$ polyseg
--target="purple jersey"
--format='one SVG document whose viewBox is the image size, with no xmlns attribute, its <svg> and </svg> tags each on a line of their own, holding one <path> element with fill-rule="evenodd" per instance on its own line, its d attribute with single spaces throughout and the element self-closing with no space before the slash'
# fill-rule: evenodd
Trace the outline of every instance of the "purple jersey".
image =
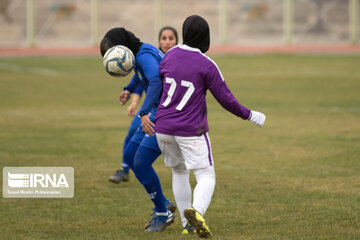
<svg viewBox="0 0 360 240">
<path fill-rule="evenodd" d="M 159 66 L 159 74 L 163 81 L 163 91 L 156 118 L 156 132 L 166 134 L 180 136 L 200 136 L 209 130 L 207 119 L 206 94 L 208 88 L 212 94 L 219 103 L 227 110 L 235 115 L 247 120 L 250 115 L 250 110 L 239 104 L 239 103 L 228 88 L 216 64 L 198 49 L 190 47 L 186 45 L 180 45 L 168 51 L 165 57 Z"/>
</svg>

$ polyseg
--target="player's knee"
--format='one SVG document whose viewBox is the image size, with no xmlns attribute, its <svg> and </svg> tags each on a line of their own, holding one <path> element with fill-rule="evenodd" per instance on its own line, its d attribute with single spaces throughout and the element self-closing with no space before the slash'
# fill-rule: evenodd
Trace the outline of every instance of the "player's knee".
<svg viewBox="0 0 360 240">
<path fill-rule="evenodd" d="M 175 175 L 187 175 L 189 174 L 189 170 L 187 169 L 186 168 L 185 164 L 181 163 L 174 167 L 172 167 L 172 173 Z"/>
<path fill-rule="evenodd" d="M 139 147 L 139 148 L 136 152 L 134 158 L 133 171 L 138 174 L 142 174 L 142 172 L 146 171 L 150 166 L 151 168 L 151 161 L 147 158 L 149 157 L 147 153 L 143 148 Z"/>
<path fill-rule="evenodd" d="M 141 154 L 138 150 L 135 155 L 135 157 L 133 167 L 133 171 L 140 182 L 143 185 L 149 182 L 151 182 L 151 178 L 152 174 L 154 171 L 149 163 L 143 158 L 147 155 Z"/>
<path fill-rule="evenodd" d="M 215 175 L 214 166 L 209 166 L 202 168 L 198 169 L 194 169 L 194 171 L 193 171 L 196 178 L 197 179 L 202 179 L 200 178 L 205 177 L 210 178 L 215 180 Z"/>
<path fill-rule="evenodd" d="M 135 157 L 134 163 L 133 166 L 133 171 L 137 174 L 141 173 L 142 167 L 143 169 L 143 164 L 141 158 L 137 155 L 139 155 L 139 152 L 136 152 Z"/>
<path fill-rule="evenodd" d="M 123 152 L 125 152 L 125 150 L 131 139 L 131 136 L 127 135 L 125 138 L 124 143 Z"/>
<path fill-rule="evenodd" d="M 127 147 L 126 147 L 123 153 L 123 161 L 127 163 L 131 169 L 133 169 L 134 155 L 133 151 Z"/>
</svg>

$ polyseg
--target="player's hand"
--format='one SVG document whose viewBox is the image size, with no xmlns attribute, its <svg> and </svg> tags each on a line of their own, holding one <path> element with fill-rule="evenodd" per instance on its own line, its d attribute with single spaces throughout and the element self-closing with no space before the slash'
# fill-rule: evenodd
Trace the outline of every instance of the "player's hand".
<svg viewBox="0 0 360 240">
<path fill-rule="evenodd" d="M 149 115 L 145 115 L 141 117 L 141 122 L 143 129 L 144 132 L 150 136 L 154 136 L 155 131 L 154 128 L 155 128 L 155 124 L 150 120 Z"/>
<path fill-rule="evenodd" d="M 260 127 L 262 127 L 264 125 L 266 118 L 266 117 L 263 113 L 255 111 L 251 111 L 250 118 L 248 120 L 251 122 L 256 124 Z"/>
<path fill-rule="evenodd" d="M 127 104 L 125 103 L 128 101 L 130 97 L 130 92 L 127 90 L 125 90 L 120 94 L 119 99 L 121 105 Z"/>
<path fill-rule="evenodd" d="M 132 104 L 127 108 L 128 116 L 133 117 L 135 116 L 136 112 L 136 110 L 137 106 Z"/>
</svg>

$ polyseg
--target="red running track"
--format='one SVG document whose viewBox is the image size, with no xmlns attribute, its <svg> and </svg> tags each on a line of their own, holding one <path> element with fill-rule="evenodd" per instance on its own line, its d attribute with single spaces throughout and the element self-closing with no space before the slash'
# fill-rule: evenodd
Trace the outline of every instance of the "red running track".
<svg viewBox="0 0 360 240">
<path fill-rule="evenodd" d="M 232 46 L 228 45 L 224 46 L 212 46 L 208 52 L 208 54 L 257 54 L 280 53 L 303 53 L 316 54 L 323 53 L 327 54 L 331 53 L 340 54 L 360 54 L 360 44 L 355 45 L 334 45 L 312 46 L 303 46 L 299 45 L 283 46 Z M 0 48 L 0 57 L 21 56 L 90 56 L 95 56 L 100 54 L 98 47 L 89 47 L 87 48 Z"/>
</svg>

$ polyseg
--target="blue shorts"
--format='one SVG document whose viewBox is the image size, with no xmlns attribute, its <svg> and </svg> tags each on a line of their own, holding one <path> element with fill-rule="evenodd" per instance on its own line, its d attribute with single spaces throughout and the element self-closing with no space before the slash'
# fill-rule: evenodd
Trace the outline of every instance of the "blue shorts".
<svg viewBox="0 0 360 240">
<path fill-rule="evenodd" d="M 157 141 L 156 136 L 150 136 L 144 132 L 142 127 L 140 124 L 140 126 L 135 133 L 131 139 L 131 142 L 136 142 L 134 143 L 140 144 L 140 146 L 146 147 L 157 151 L 161 153 L 161 151 L 159 148 Z M 150 119 L 154 124 L 155 120 L 157 111 L 157 108 L 153 107 L 149 114 Z"/>
</svg>

